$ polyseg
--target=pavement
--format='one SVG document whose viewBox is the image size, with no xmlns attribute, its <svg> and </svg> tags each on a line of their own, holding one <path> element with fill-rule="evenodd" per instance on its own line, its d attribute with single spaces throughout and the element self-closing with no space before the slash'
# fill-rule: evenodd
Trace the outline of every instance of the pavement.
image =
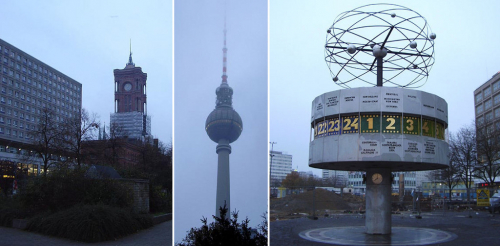
<svg viewBox="0 0 500 246">
<path fill-rule="evenodd" d="M 116 240 L 97 243 L 86 243 L 53 237 L 12 228 L 0 227 L 0 246 L 35 246 L 46 245 L 55 246 L 72 245 L 79 246 L 83 245 L 102 246 L 149 246 L 168 245 L 172 245 L 172 220 L 155 225 L 156 226 L 140 231 L 136 233 Z"/>
<path fill-rule="evenodd" d="M 500 245 L 500 215 L 496 214 L 493 216 L 485 211 L 471 211 L 472 218 L 469 218 L 469 211 L 458 212 L 452 211 L 436 211 L 434 212 L 422 213 L 422 219 L 416 219 L 415 216 L 408 212 L 404 212 L 398 215 L 392 215 L 392 227 L 406 227 L 434 229 L 455 234 L 457 237 L 450 241 L 436 244 L 427 244 L 432 245 L 450 246 L 455 245 L 483 246 L 488 245 Z M 300 237 L 299 233 L 313 229 L 335 227 L 353 227 L 364 226 L 365 220 L 362 215 L 354 214 L 334 214 L 332 217 L 315 220 L 305 218 L 277 221 L 270 222 L 270 246 L 287 245 L 324 246 L 328 244 L 307 240 Z M 388 244 L 380 243 L 376 245 L 392 245 Z M 398 244 L 401 245 L 410 245 L 408 244 Z"/>
</svg>

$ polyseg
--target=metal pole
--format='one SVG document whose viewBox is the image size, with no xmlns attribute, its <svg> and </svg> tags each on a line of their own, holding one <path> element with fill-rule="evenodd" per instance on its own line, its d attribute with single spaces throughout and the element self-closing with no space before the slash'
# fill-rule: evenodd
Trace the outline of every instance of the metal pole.
<svg viewBox="0 0 500 246">
<path fill-rule="evenodd" d="M 377 85 L 378 87 L 382 87 L 383 85 L 383 59 L 382 57 L 378 57 L 376 58 L 377 62 Z"/>
<path fill-rule="evenodd" d="M 272 160 L 274 155 L 273 155 L 272 151 L 273 153 L 273 148 L 274 144 L 277 144 L 277 142 L 268 142 L 270 143 L 272 147 L 271 146 L 270 161 L 270 169 L 272 165 Z M 271 185 L 275 185 L 274 183 L 273 184 L 269 184 L 269 187 L 273 186 Z M 274 181 L 270 179 L 270 182 Z"/>
<path fill-rule="evenodd" d="M 315 187 L 313 187 L 313 212 L 312 219 L 314 220 L 316 216 L 315 215 Z"/>
</svg>

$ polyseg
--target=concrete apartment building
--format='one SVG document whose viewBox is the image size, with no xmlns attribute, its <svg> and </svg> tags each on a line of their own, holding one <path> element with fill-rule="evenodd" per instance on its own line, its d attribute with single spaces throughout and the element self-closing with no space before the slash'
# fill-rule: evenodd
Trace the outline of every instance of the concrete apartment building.
<svg viewBox="0 0 500 246">
<path fill-rule="evenodd" d="M 20 153 L 27 151 L 26 147 L 30 144 L 32 140 L 28 133 L 36 127 L 39 118 L 44 108 L 50 109 L 54 114 L 55 120 L 61 122 L 66 118 L 79 116 L 82 108 L 82 84 L 1 39 L 0 40 L 0 159 L 16 162 L 22 169 L 27 169 L 29 175 L 37 175 L 40 171 L 40 163 L 23 163 Z"/>
<path fill-rule="evenodd" d="M 285 180 L 286 176 L 292 172 L 292 155 L 290 155 L 280 151 L 270 151 L 270 175 L 271 187 L 273 184 L 273 182 L 281 182 L 284 178 Z"/>
<path fill-rule="evenodd" d="M 500 71 L 495 74 L 488 80 L 480 86 L 474 91 L 475 117 L 476 124 L 476 128 L 481 127 L 486 127 L 491 128 L 500 129 Z M 479 183 L 485 182 L 480 179 L 475 179 L 474 182 Z M 500 176 L 495 179 L 500 180 Z"/>
</svg>

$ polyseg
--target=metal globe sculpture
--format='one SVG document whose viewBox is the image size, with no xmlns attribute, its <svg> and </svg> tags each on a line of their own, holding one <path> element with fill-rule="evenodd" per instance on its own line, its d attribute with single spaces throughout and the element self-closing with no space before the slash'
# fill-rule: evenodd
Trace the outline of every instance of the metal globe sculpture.
<svg viewBox="0 0 500 246">
<path fill-rule="evenodd" d="M 436 35 L 432 33 L 425 19 L 416 12 L 405 7 L 392 4 L 370 4 L 340 14 L 327 31 L 325 50 L 325 59 L 334 82 L 345 89 L 326 92 L 316 97 L 311 104 L 311 140 L 309 144 L 309 167 L 324 169 L 367 172 L 364 180 L 365 188 L 360 188 L 361 192 L 365 192 L 366 202 L 365 226 L 367 234 L 378 235 L 390 235 L 392 226 L 391 217 L 391 192 L 394 179 L 392 172 L 432 170 L 449 167 L 449 146 L 445 139 L 448 122 L 448 105 L 443 98 L 426 92 L 408 89 L 421 86 L 426 80 L 434 61 L 434 42 Z M 367 83 L 377 87 L 366 87 Z"/>
<path fill-rule="evenodd" d="M 325 60 L 335 83 L 344 88 L 356 87 L 366 83 L 381 86 L 385 84 L 400 87 L 414 88 L 422 86 L 426 81 L 434 61 L 434 41 L 436 34 L 432 33 L 426 19 L 416 12 L 405 7 L 393 4 L 369 4 L 340 14 L 335 20 L 333 24 L 327 31 L 325 50 Z M 376 45 L 382 50 L 386 49 L 387 54 L 381 62 L 384 75 L 382 81 L 376 81 L 377 73 L 377 59 L 374 55 Z"/>
</svg>

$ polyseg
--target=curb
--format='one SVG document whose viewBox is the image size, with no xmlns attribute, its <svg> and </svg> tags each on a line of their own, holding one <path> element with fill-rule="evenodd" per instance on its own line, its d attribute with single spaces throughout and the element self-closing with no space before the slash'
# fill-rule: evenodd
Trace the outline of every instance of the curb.
<svg viewBox="0 0 500 246">
<path fill-rule="evenodd" d="M 172 220 L 172 215 L 171 213 L 167 213 L 169 214 L 165 214 L 156 216 L 153 217 L 153 224 L 156 225 L 167 221 Z"/>
</svg>

